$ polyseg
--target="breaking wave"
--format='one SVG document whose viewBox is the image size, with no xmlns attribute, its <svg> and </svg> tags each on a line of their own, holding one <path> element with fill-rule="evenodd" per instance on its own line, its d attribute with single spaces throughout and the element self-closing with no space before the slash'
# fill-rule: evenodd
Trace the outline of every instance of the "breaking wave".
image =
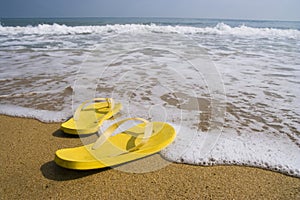
<svg viewBox="0 0 300 200">
<path fill-rule="evenodd" d="M 42 24 L 35 26 L 29 26 L 23 27 L 19 26 L 15 27 L 9 26 L 4 26 L 0 25 L 0 35 L 58 35 L 81 34 L 101 34 L 114 32 L 119 33 L 129 32 L 130 33 L 141 33 L 145 32 L 164 33 L 196 34 L 210 34 L 225 35 L 262 37 L 275 37 L 296 39 L 300 39 L 300 31 L 295 29 L 288 29 L 266 28 L 256 28 L 250 27 L 243 25 L 236 27 L 232 27 L 224 23 L 219 23 L 213 27 L 206 27 L 176 26 L 163 26 L 155 24 L 146 25 L 142 24 L 126 24 L 122 25 L 120 24 L 100 26 L 72 26 L 60 25 L 55 23 L 51 25 L 47 24 Z"/>
</svg>

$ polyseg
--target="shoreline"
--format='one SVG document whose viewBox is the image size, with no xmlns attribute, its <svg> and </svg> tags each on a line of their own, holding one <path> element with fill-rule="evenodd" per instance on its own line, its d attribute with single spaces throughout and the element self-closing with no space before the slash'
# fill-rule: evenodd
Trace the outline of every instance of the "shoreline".
<svg viewBox="0 0 300 200">
<path fill-rule="evenodd" d="M 1 173 L 0 199 L 7 199 L 18 198 L 25 199 L 29 198 L 33 199 L 52 198 L 71 199 L 79 196 L 83 198 L 118 199 L 163 199 L 169 198 L 176 199 L 180 198 L 199 199 L 243 199 L 247 198 L 256 199 L 295 199 L 300 198 L 300 178 L 293 177 L 279 173 L 258 168 L 242 166 L 212 166 L 206 167 L 172 163 L 163 168 L 156 171 L 141 174 L 124 172 L 110 168 L 87 171 L 76 171 L 60 168 L 53 161 L 55 151 L 61 148 L 73 147 L 82 145 L 81 139 L 74 137 L 67 137 L 59 131 L 60 123 L 51 123 L 47 124 L 34 119 L 20 118 L 0 115 L 0 125 L 1 149 L 0 153 L 1 165 L 0 173 Z"/>
</svg>

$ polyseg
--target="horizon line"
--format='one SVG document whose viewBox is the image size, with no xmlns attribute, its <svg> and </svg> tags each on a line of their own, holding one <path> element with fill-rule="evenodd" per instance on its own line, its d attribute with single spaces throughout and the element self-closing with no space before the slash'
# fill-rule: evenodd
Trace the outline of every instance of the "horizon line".
<svg viewBox="0 0 300 200">
<path fill-rule="evenodd" d="M 39 16 L 40 17 L 35 16 L 27 17 L 5 17 L 0 16 L 0 19 L 56 19 L 67 19 L 86 18 L 144 18 L 171 19 L 199 19 L 218 20 L 231 20 L 250 21 L 267 21 L 286 22 L 300 22 L 300 19 L 298 20 L 277 19 L 261 19 L 241 18 L 220 18 L 200 17 L 178 17 L 170 16 L 166 17 L 152 16 L 141 16 L 143 17 L 137 16 L 85 16 L 81 17 L 77 16 L 70 16 L 62 17 L 64 16 L 54 17 L 48 17 L 50 16 L 45 17 Z"/>
</svg>

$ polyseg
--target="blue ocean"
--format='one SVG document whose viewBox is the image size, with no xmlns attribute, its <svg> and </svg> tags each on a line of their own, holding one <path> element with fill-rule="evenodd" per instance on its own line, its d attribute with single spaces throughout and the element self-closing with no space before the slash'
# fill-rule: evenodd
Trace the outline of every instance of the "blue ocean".
<svg viewBox="0 0 300 200">
<path fill-rule="evenodd" d="M 0 25 L 0 113 L 13 116 L 32 118 L 45 122 L 61 122 L 72 116 L 77 106 L 85 100 L 95 97 L 112 97 L 125 106 L 119 118 L 141 117 L 156 121 L 165 121 L 174 125 L 177 131 L 175 142 L 160 153 L 168 161 L 198 165 L 241 165 L 258 167 L 279 172 L 300 178 L 300 26 L 300 22 L 209 19 L 153 18 L 39 18 L 13 19 L 1 18 Z"/>
</svg>

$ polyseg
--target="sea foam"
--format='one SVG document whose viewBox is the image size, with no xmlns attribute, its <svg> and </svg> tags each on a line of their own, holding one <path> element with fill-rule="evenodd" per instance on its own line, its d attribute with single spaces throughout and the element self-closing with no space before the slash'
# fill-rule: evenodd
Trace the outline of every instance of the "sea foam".
<svg viewBox="0 0 300 200">
<path fill-rule="evenodd" d="M 61 122 L 65 120 L 69 117 L 73 115 L 72 114 L 69 109 L 58 111 L 40 110 L 31 108 L 21 107 L 21 106 L 5 104 L 6 105 L 0 104 L 0 113 L 6 115 L 18 117 L 22 117 L 36 119 L 40 121 L 49 123 L 54 122 Z"/>
<path fill-rule="evenodd" d="M 41 24 L 37 26 L 15 27 L 9 27 L 0 25 L 0 35 L 16 35 L 20 34 L 31 35 L 55 35 L 78 34 L 101 34 L 113 32 L 122 33 L 144 33 L 148 32 L 161 33 L 171 33 L 194 34 L 218 34 L 231 35 L 242 36 L 265 37 L 270 37 L 274 38 L 274 37 L 298 39 L 300 38 L 300 31 L 292 29 L 261 28 L 250 27 L 243 25 L 236 27 L 232 27 L 224 23 L 219 23 L 214 27 L 206 27 L 202 28 L 200 27 L 178 26 L 163 26 L 155 24 L 148 25 L 138 24 L 121 24 L 98 26 L 70 26 L 55 24 L 55 23 L 51 25 L 47 24 Z"/>
</svg>

